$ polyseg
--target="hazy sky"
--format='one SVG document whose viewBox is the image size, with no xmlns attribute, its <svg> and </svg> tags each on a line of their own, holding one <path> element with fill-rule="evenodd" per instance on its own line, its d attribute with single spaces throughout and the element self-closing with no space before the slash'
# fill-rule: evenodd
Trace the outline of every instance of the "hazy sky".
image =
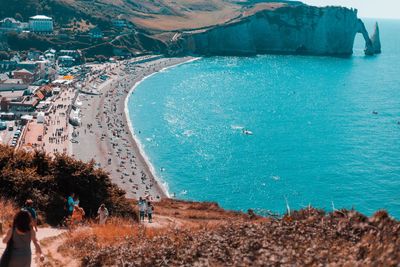
<svg viewBox="0 0 400 267">
<path fill-rule="evenodd" d="M 309 4 L 320 6 L 332 5 L 336 5 L 357 8 L 359 13 L 358 12 L 359 17 L 380 18 L 393 18 L 400 19 L 400 0 L 302 0 L 302 2 Z"/>
</svg>

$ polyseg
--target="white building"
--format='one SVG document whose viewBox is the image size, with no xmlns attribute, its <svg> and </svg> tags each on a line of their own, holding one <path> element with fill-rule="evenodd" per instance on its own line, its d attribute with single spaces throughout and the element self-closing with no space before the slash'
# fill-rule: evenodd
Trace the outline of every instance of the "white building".
<svg viewBox="0 0 400 267">
<path fill-rule="evenodd" d="M 42 15 L 37 15 L 29 18 L 29 27 L 32 32 L 43 33 L 49 33 L 53 32 L 53 19 L 50 17 L 49 17 Z"/>
<path fill-rule="evenodd" d="M 13 18 L 6 18 L 2 20 L 0 20 L 0 32 L 20 32 L 26 29 L 26 23 L 23 23 Z"/>
</svg>

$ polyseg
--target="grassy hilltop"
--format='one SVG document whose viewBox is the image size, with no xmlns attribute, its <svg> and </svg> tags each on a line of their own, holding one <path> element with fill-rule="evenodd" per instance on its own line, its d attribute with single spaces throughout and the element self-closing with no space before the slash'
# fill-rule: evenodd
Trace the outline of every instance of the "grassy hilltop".
<svg viewBox="0 0 400 267">
<path fill-rule="evenodd" d="M 110 24 L 113 19 L 120 18 L 128 20 L 138 28 L 163 31 L 198 28 L 219 24 L 226 22 L 245 13 L 249 13 L 255 10 L 277 7 L 287 4 L 288 1 L 256 1 L 222 0 L 142 0 L 138 1 L 124 0 L 28 0 L 24 1 L 12 0 L 0 0 L 0 6 L 7 6 L 7 9 L 0 9 L 0 17 L 13 16 L 27 21 L 30 16 L 37 14 L 46 14 L 54 17 L 55 21 L 60 24 L 66 24 L 73 20 L 84 20 L 96 24 L 105 25 Z"/>
</svg>

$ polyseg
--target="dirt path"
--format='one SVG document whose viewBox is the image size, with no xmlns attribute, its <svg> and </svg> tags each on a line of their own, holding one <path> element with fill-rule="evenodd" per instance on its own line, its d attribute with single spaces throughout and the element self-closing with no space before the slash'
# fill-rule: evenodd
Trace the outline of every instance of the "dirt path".
<svg viewBox="0 0 400 267">
<path fill-rule="evenodd" d="M 37 266 L 56 267 L 75 267 L 80 266 L 80 262 L 76 259 L 71 257 L 66 257 L 59 252 L 59 248 L 64 242 L 66 238 L 67 237 L 63 234 L 53 237 L 49 238 L 44 242 L 45 244 L 42 249 L 44 254 L 46 258 L 44 263 L 42 264 L 37 265 Z"/>
<path fill-rule="evenodd" d="M 76 267 L 80 266 L 80 261 L 75 258 L 63 255 L 59 250 L 59 247 L 63 245 L 69 233 L 65 230 L 60 230 L 52 228 L 43 228 L 39 230 L 38 237 L 40 241 L 45 259 L 44 263 L 39 263 L 35 256 L 31 266 L 35 266 L 39 267 L 41 266 L 52 267 Z M 183 226 L 183 222 L 181 220 L 167 216 L 157 215 L 154 219 L 152 223 L 150 223 L 146 220 L 142 224 L 147 228 L 179 228 Z M 73 231 L 86 230 L 80 227 Z M 33 249 L 33 256 L 35 253 Z"/>
<path fill-rule="evenodd" d="M 40 263 L 37 257 L 34 245 L 31 244 L 33 257 L 32 262 L 32 267 L 39 267 L 43 266 L 50 267 L 76 267 L 80 266 L 80 261 L 72 257 L 65 256 L 59 251 L 59 247 L 63 245 L 68 235 L 67 230 L 48 227 L 40 228 L 37 233 L 37 237 L 41 245 L 43 254 L 45 257 L 45 261 Z M 148 223 L 147 219 L 141 224 L 148 228 L 157 228 L 155 229 L 164 228 L 179 228 L 183 226 L 184 222 L 179 219 L 161 215 L 156 215 L 154 218 L 152 223 Z M 6 246 L 6 245 L 1 242 L 0 247 L 0 254 L 1 256 Z M 76 229 L 74 231 L 81 229 L 82 228 Z"/>
<path fill-rule="evenodd" d="M 152 223 L 149 223 L 146 217 L 144 222 L 142 222 L 143 225 L 148 228 L 172 228 L 170 229 L 178 228 L 182 227 L 184 225 L 184 221 L 183 223 L 182 220 L 175 218 L 167 216 L 160 215 L 156 215 L 154 218 Z"/>
</svg>

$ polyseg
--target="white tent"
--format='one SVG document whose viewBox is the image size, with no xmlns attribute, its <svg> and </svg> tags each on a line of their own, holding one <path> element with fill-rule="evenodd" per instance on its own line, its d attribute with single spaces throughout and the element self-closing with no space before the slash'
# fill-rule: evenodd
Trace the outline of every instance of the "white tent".
<svg viewBox="0 0 400 267">
<path fill-rule="evenodd" d="M 23 120 L 25 120 L 29 121 L 33 119 L 33 116 L 29 115 L 24 115 L 20 118 Z"/>
<path fill-rule="evenodd" d="M 44 112 L 38 112 L 37 117 L 37 123 L 44 123 L 45 121 L 45 116 Z"/>
</svg>

